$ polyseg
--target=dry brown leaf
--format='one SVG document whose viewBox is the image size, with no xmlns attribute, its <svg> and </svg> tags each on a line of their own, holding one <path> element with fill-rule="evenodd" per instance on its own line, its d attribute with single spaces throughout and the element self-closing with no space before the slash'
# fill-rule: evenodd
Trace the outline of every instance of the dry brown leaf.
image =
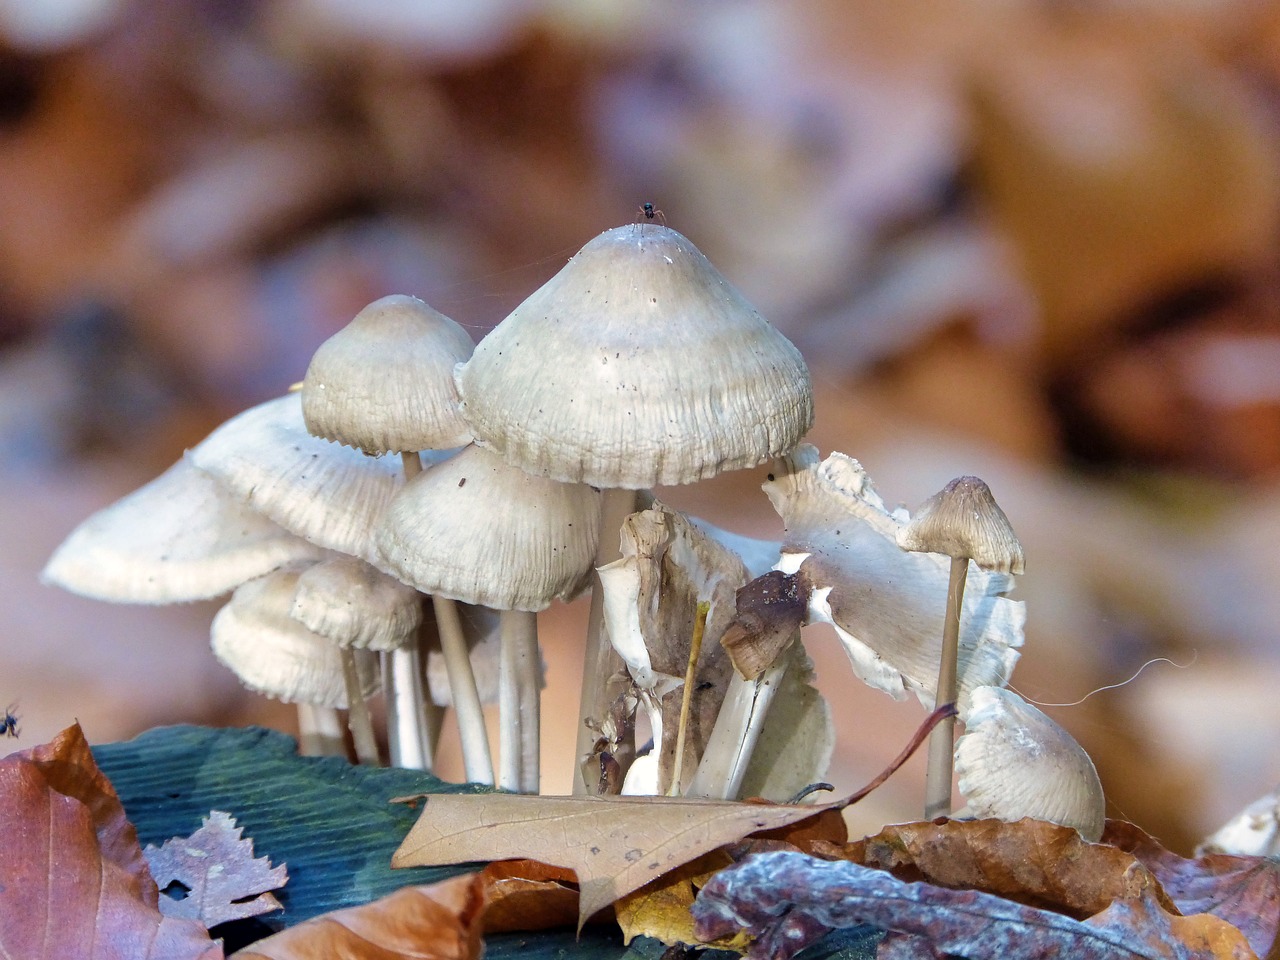
<svg viewBox="0 0 1280 960">
<path fill-rule="evenodd" d="M 478 873 L 451 878 L 435 884 L 406 887 L 371 903 L 324 914 L 257 942 L 233 955 L 233 960 L 329 960 L 338 956 L 367 960 L 479 960 L 482 951 L 481 918 L 485 903 L 485 883 Z"/>
<path fill-rule="evenodd" d="M 904 881 L 924 880 L 943 887 L 977 890 L 1083 919 L 1103 911 L 1116 899 L 1137 898 L 1150 889 L 1159 903 L 1171 912 L 1177 912 L 1155 878 L 1130 855 L 1105 844 L 1084 842 L 1077 830 L 1037 820 L 1016 821 L 983 820 L 975 821 L 918 822 L 889 826 L 879 834 L 842 846 L 818 844 L 815 852 L 824 857 L 846 860 L 889 871 Z"/>
<path fill-rule="evenodd" d="M 271 867 L 268 858 L 253 858 L 253 840 L 241 838 L 241 829 L 230 814 L 214 810 L 190 837 L 170 839 L 160 846 L 149 845 L 144 851 L 153 877 L 164 892 L 175 882 L 188 892 L 182 899 L 161 896 L 160 909 L 165 915 L 196 920 L 210 928 L 224 922 L 260 915 L 281 909 L 279 901 L 268 891 L 282 887 L 288 878 L 285 866 Z"/>
<path fill-rule="evenodd" d="M 718 849 L 679 867 L 618 900 L 614 908 L 627 945 L 638 935 L 653 937 L 668 945 L 679 943 L 696 944 L 700 942 L 695 934 L 691 908 L 697 893 L 715 872 L 732 864 L 734 860 L 726 853 Z M 725 949 L 739 948 L 745 944 L 740 935 L 716 941 L 713 946 Z"/>
<path fill-rule="evenodd" d="M 546 797 L 487 793 L 483 795 L 433 795 L 426 798 L 424 810 L 393 858 L 392 867 L 433 866 L 525 857 L 575 870 L 580 885 L 579 928 L 594 913 L 656 878 L 716 848 L 762 830 L 773 830 L 804 820 L 839 804 L 810 806 L 749 804 L 681 798 L 639 797 Z"/>
<path fill-rule="evenodd" d="M 515 931 L 532 931 L 572 926 L 577 920 L 579 897 L 576 875 L 571 869 L 553 866 L 527 859 L 509 861 L 499 861 L 488 864 L 480 873 L 486 885 L 486 906 L 483 917 L 484 933 Z"/>
<path fill-rule="evenodd" d="M 4 865 L 0 894 L 0 956 L 39 960 L 122 957 L 164 960 L 214 960 L 223 954 L 201 924 L 160 915 L 157 892 L 132 826 L 108 780 L 97 767 L 79 726 L 74 724 L 48 744 L 0 759 L 0 844 Z"/>
<path fill-rule="evenodd" d="M 1153 873 L 1180 911 L 1186 914 L 1208 913 L 1223 919 L 1240 929 L 1259 956 L 1270 957 L 1280 953 L 1280 865 L 1266 857 L 1211 854 L 1190 861 L 1165 850 L 1158 842 L 1130 822 L 1110 820 L 1102 840 L 1133 855 Z"/>
</svg>

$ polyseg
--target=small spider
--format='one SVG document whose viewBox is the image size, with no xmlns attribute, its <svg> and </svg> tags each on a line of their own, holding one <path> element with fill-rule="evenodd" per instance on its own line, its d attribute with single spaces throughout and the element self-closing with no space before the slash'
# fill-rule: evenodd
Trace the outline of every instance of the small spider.
<svg viewBox="0 0 1280 960">
<path fill-rule="evenodd" d="M 653 203 L 649 202 L 645 202 L 638 208 L 638 212 L 643 219 L 647 221 L 652 221 L 656 219 L 660 224 L 665 225 L 665 215 L 660 209 L 656 209 Z"/>
<path fill-rule="evenodd" d="M 17 704 L 13 703 L 4 712 L 3 718 L 0 718 L 0 734 L 15 738 L 20 737 L 20 729 L 18 725 L 19 719 L 14 713 Z"/>
</svg>

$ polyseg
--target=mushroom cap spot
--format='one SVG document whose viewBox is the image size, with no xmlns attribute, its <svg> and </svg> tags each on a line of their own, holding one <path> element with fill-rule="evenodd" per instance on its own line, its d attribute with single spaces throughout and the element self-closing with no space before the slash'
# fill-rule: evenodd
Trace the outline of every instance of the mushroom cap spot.
<svg viewBox="0 0 1280 960">
<path fill-rule="evenodd" d="M 81 595 L 110 602 L 158 604 L 198 601 L 228 593 L 241 583 L 288 564 L 324 558 L 327 552 L 290 533 L 254 510 L 184 458 L 153 480 L 83 521 L 56 550 L 41 573 L 42 580 Z"/>
<path fill-rule="evenodd" d="M 471 338 L 460 325 L 413 296 L 391 295 L 368 304 L 349 324 L 320 345 L 310 361 L 301 391 L 303 413 L 308 431 L 317 436 L 360 449 L 369 454 L 455 448 L 471 442 L 470 432 L 460 413 L 453 373 L 455 365 L 468 359 L 474 347 Z"/>
<path fill-rule="evenodd" d="M 967 729 L 956 743 L 955 762 L 959 788 L 974 815 L 1011 821 L 1029 817 L 1076 828 L 1086 840 L 1097 841 L 1102 834 L 1105 818 L 1105 798 L 1095 767 L 1085 750 L 1062 728 L 1042 712 L 1007 689 L 989 686 L 974 690 L 961 715 Z"/>
<path fill-rule="evenodd" d="M 297 568 L 277 571 L 241 585 L 214 618 L 211 628 L 212 648 L 216 658 L 235 673 L 246 687 L 287 703 L 306 703 L 339 709 L 348 707 L 341 665 L 341 650 L 335 643 L 312 632 L 290 616 L 299 573 Z M 377 677 L 367 654 L 356 654 L 364 692 L 367 696 L 378 689 Z"/>
<path fill-rule="evenodd" d="M 424 592 L 497 609 L 534 611 L 546 608 L 554 598 L 570 599 L 584 588 L 590 577 L 597 545 L 600 493 L 584 484 L 567 484 L 530 475 L 506 463 L 495 454 L 473 445 L 411 479 L 391 502 L 375 533 L 382 556 L 378 565 Z"/>
<path fill-rule="evenodd" d="M 250 506 L 289 531 L 317 545 L 376 563 L 377 553 L 371 534 L 377 520 L 403 482 L 402 467 L 396 459 L 368 457 L 356 450 L 310 435 L 304 426 L 299 395 L 290 394 L 248 409 L 215 429 L 213 433 L 188 453 L 195 466 L 213 476 Z M 446 457 L 450 452 L 430 452 L 423 459 Z"/>
<path fill-rule="evenodd" d="M 530 473 L 609 489 L 690 483 L 722 471 L 756 466 L 789 451 L 808 430 L 814 418 L 810 377 L 799 351 L 749 304 L 686 238 L 662 225 L 619 226 L 596 237 L 484 338 L 456 375 L 464 415 L 479 443 Z"/>
<path fill-rule="evenodd" d="M 413 638 L 422 621 L 422 597 L 416 590 L 381 572 L 357 557 L 341 556 L 315 564 L 299 574 L 291 616 L 312 631 L 328 638 L 340 646 L 359 649 L 386 650 L 401 647 Z"/>
<path fill-rule="evenodd" d="M 899 547 L 908 551 L 943 554 L 955 558 L 967 558 L 985 569 L 1020 575 L 1025 569 L 1023 550 L 1006 515 L 996 502 L 987 484 L 977 477 L 967 476 L 954 479 L 922 505 L 898 534 Z"/>
</svg>

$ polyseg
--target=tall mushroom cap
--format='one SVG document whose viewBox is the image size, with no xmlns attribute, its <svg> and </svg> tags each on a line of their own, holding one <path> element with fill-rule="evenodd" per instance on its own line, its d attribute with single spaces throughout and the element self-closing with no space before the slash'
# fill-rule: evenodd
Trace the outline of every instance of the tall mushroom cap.
<svg viewBox="0 0 1280 960">
<path fill-rule="evenodd" d="M 227 593 L 243 582 L 290 563 L 324 558 L 327 552 L 290 533 L 252 509 L 184 458 L 152 481 L 83 521 L 56 550 L 41 574 L 42 580 L 79 594 L 111 602 L 161 604 L 204 600 Z"/>
<path fill-rule="evenodd" d="M 402 646 L 414 636 L 422 621 L 421 597 L 417 591 L 355 557 L 341 556 L 311 565 L 298 576 L 291 616 L 312 631 L 330 639 L 340 646 L 358 649 L 387 650 Z"/>
<path fill-rule="evenodd" d="M 287 703 L 305 703 L 340 709 L 348 706 L 338 644 L 311 631 L 290 616 L 299 574 L 297 569 L 280 570 L 241 585 L 214 618 L 211 628 L 212 648 L 217 659 L 237 674 L 244 686 Z M 366 696 L 378 689 L 373 671 L 362 671 L 361 680 Z"/>
<path fill-rule="evenodd" d="M 810 376 L 798 350 L 763 318 L 684 236 L 663 226 L 630 224 L 607 231 L 584 246 L 561 271 L 521 304 L 478 345 L 471 359 L 456 372 L 464 415 L 479 443 L 530 473 L 612 489 L 690 483 L 722 471 L 756 466 L 789 451 L 809 429 L 813 416 Z"/>
<path fill-rule="evenodd" d="M 897 535 L 898 544 L 903 550 L 941 554 L 955 558 L 969 559 L 985 569 L 1018 575 L 1025 571 L 1023 550 L 1006 515 L 996 502 L 987 484 L 978 477 L 964 476 L 952 480 L 940 491 L 922 504 L 908 523 L 900 528 Z"/>
<path fill-rule="evenodd" d="M 599 492 L 586 485 L 561 483 L 525 473 L 475 445 L 412 478 L 392 501 L 375 532 L 384 565 L 401 579 L 427 593 L 503 610 L 539 611 L 557 597 L 569 599 L 582 589 L 590 575 L 597 543 Z"/>
<path fill-rule="evenodd" d="M 453 368 L 472 354 L 473 341 L 461 326 L 413 296 L 391 295 L 370 303 L 345 327 L 320 345 L 310 361 L 302 387 L 302 409 L 308 431 L 317 436 L 360 449 L 370 455 L 459 447 L 471 442 L 470 432 L 459 411 Z"/>
<path fill-rule="evenodd" d="M 1105 819 L 1105 801 L 1100 781 L 1090 757 L 1068 733 L 1038 709 L 1007 689 L 986 685 L 973 691 L 961 715 L 967 731 L 956 741 L 955 762 L 959 789 L 968 801 L 969 810 L 975 817 L 990 817 L 1010 821 L 1028 817 L 1075 827 L 1086 840 L 1095 841 L 1102 835 Z"/>
</svg>

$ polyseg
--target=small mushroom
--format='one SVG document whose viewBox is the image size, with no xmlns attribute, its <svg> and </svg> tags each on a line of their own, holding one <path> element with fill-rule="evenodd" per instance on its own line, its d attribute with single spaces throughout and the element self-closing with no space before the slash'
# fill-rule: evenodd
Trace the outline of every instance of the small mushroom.
<svg viewBox="0 0 1280 960">
<path fill-rule="evenodd" d="M 982 568 L 1008 574 L 1021 574 L 1025 568 L 1023 550 L 1004 512 L 1000 509 L 986 483 L 976 477 L 966 476 L 954 479 L 921 506 L 909 522 L 898 530 L 897 541 L 902 550 L 947 555 L 951 560 L 943 630 L 942 648 L 935 706 L 954 703 L 958 695 L 959 632 L 964 592 L 970 560 Z M 955 717 L 947 717 L 930 734 L 929 756 L 926 778 L 925 819 L 929 819 L 950 814 Z"/>
<path fill-rule="evenodd" d="M 1007 689 L 986 685 L 973 691 L 960 716 L 967 729 L 955 745 L 955 767 L 959 777 L 959 789 L 966 799 L 970 815 L 1011 821 L 1028 817 L 1076 828 L 1086 840 L 1098 841 L 1105 823 L 1105 799 L 1097 771 L 1087 753 L 1068 733 L 1038 709 Z"/>
</svg>

